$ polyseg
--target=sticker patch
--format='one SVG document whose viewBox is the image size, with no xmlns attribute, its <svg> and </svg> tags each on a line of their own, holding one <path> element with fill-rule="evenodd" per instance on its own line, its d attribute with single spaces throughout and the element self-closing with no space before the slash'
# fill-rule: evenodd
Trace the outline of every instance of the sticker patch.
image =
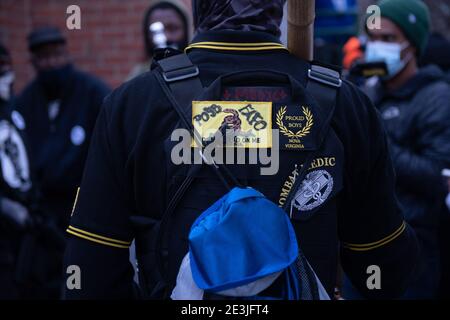
<svg viewBox="0 0 450 320">
<path fill-rule="evenodd" d="M 312 172 L 311 172 L 306 176 L 299 189 L 295 195 L 291 207 L 291 218 L 292 216 L 292 209 L 295 208 L 300 211 L 309 211 L 323 204 L 327 199 L 332 192 L 334 183 L 333 178 L 330 173 L 325 170 L 317 170 Z"/>
<path fill-rule="evenodd" d="M 310 108 L 306 106 L 297 106 L 292 105 L 288 106 L 281 106 L 277 111 L 275 117 L 275 122 L 280 132 L 280 145 L 282 149 L 290 149 L 292 150 L 305 149 L 305 144 L 304 142 L 305 138 L 309 136 L 315 124 L 314 116 Z"/>
<path fill-rule="evenodd" d="M 392 106 L 388 108 L 382 113 L 382 118 L 385 120 L 390 120 L 396 118 L 400 116 L 400 109 L 396 106 Z"/>
<path fill-rule="evenodd" d="M 19 130 L 23 130 L 26 128 L 26 124 L 24 119 L 21 114 L 17 111 L 13 110 L 11 114 L 11 118 L 14 124 Z"/>
<path fill-rule="evenodd" d="M 76 126 L 72 128 L 71 133 L 71 140 L 74 145 L 77 146 L 81 145 L 84 142 L 85 138 L 85 130 L 80 126 Z"/>
<path fill-rule="evenodd" d="M 272 148 L 272 102 L 256 102 L 216 101 L 194 101 L 192 105 L 192 122 L 195 129 L 200 135 L 204 144 L 207 144 L 213 141 L 216 132 L 228 132 L 232 130 L 234 139 L 233 145 L 227 144 L 226 147 L 257 148 Z M 197 146 L 197 142 L 193 142 L 193 146 Z"/>
<path fill-rule="evenodd" d="M 299 169 L 296 164 L 295 167 L 291 174 L 287 178 L 282 186 L 279 198 L 278 203 L 281 208 L 285 205 L 286 200 L 296 180 L 299 173 Z M 319 157 L 314 159 L 308 169 L 308 171 L 315 169 L 323 168 L 327 167 L 328 168 L 332 168 L 336 166 L 336 157 L 332 156 L 328 157 Z"/>
</svg>

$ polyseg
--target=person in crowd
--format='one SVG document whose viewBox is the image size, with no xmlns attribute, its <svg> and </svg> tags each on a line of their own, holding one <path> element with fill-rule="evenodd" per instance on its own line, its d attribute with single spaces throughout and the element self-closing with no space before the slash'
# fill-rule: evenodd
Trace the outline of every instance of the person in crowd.
<svg viewBox="0 0 450 320">
<path fill-rule="evenodd" d="M 396 172 L 397 180 L 396 191 L 403 208 L 406 219 L 416 232 L 421 246 L 420 263 L 417 268 L 415 279 L 403 297 L 407 299 L 436 299 L 440 278 L 439 245 L 438 238 L 439 218 L 446 192 L 446 186 L 442 183 L 441 170 L 450 165 L 450 86 L 445 78 L 445 74 L 434 64 L 419 69 L 418 62 L 426 48 L 430 31 L 430 19 L 428 7 L 420 0 L 382 0 L 378 4 L 381 10 L 381 28 L 367 29 L 369 39 L 365 51 L 365 61 L 370 63 L 385 62 L 387 75 L 369 79 L 370 95 L 379 110 L 389 137 L 389 145 Z"/>
<path fill-rule="evenodd" d="M 29 141 L 31 165 L 33 169 L 37 194 L 34 205 L 45 217 L 48 232 L 61 238 L 70 218 L 72 207 L 81 178 L 93 129 L 104 98 L 110 91 L 107 85 L 95 77 L 76 68 L 73 63 L 67 48 L 66 39 L 59 29 L 50 26 L 36 29 L 28 35 L 28 44 L 32 63 L 37 75 L 18 97 L 14 105 L 16 118 L 20 118 L 20 129 L 25 131 Z M 41 252 L 37 250 L 25 249 L 34 252 L 37 260 L 43 262 L 40 266 L 41 281 L 47 284 L 44 289 L 37 288 L 31 296 L 48 297 L 59 297 L 60 283 L 62 273 L 61 264 L 63 245 L 50 249 L 53 241 L 39 242 L 42 248 Z"/>
<path fill-rule="evenodd" d="M 0 43 L 0 284 L 0 299 L 16 299 L 20 297 L 20 289 L 16 280 L 15 273 L 20 240 L 23 233 L 31 221 L 30 214 L 26 206 L 30 197 L 32 188 L 30 167 L 23 132 L 20 128 L 22 123 L 20 118 L 12 109 L 14 75 L 11 57 L 6 47 Z"/>
<path fill-rule="evenodd" d="M 135 66 L 127 78 L 130 79 L 150 70 L 150 66 L 157 47 L 171 47 L 180 50 L 184 50 L 190 39 L 192 31 L 192 15 L 188 10 L 183 2 L 179 0 L 153 0 L 144 15 L 142 26 L 142 30 L 144 39 L 145 57 L 145 61 Z M 151 29 L 152 25 L 158 22 L 162 24 Z"/>
</svg>

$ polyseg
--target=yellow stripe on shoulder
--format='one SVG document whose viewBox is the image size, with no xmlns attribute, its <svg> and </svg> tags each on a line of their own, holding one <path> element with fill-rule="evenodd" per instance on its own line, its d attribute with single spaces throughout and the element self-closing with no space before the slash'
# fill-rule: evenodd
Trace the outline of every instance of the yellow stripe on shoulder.
<svg viewBox="0 0 450 320">
<path fill-rule="evenodd" d="M 385 245 L 393 241 L 397 238 L 403 233 L 406 228 L 406 223 L 404 222 L 403 221 L 402 225 L 391 234 L 384 238 L 375 242 L 363 244 L 356 244 L 343 242 L 342 244 L 344 248 L 354 251 L 367 251 L 375 249 Z"/>
<path fill-rule="evenodd" d="M 281 43 L 273 42 L 269 42 L 249 43 L 241 43 L 221 42 L 198 42 L 190 44 L 195 46 L 200 45 L 209 45 L 235 47 L 254 47 L 273 46 L 277 46 L 285 48 Z"/>
<path fill-rule="evenodd" d="M 203 42 L 198 42 L 200 43 L 195 43 L 188 46 L 185 50 L 185 52 L 191 49 L 211 49 L 229 51 L 253 51 L 276 50 L 284 50 L 289 51 L 287 48 L 280 44 L 276 43 L 269 43 L 239 44 L 235 44 L 231 45 L 223 43 Z"/>
</svg>

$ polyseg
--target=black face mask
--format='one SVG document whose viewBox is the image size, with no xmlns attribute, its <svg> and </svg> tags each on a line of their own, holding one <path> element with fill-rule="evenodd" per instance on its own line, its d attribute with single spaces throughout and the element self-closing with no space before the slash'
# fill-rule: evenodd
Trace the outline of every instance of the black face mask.
<svg viewBox="0 0 450 320">
<path fill-rule="evenodd" d="M 73 66 L 70 63 L 63 66 L 39 72 L 38 75 L 38 81 L 42 87 L 44 91 L 46 96 L 49 100 L 53 100 L 61 98 L 68 86 L 73 70 Z"/>
</svg>

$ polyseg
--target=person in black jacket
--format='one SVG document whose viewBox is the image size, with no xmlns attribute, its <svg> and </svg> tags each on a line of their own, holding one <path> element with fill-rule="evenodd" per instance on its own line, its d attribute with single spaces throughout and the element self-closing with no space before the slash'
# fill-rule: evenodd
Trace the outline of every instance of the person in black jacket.
<svg viewBox="0 0 450 320">
<path fill-rule="evenodd" d="M 428 9 L 422 1 L 386 0 L 379 3 L 382 16 L 380 29 L 367 30 L 370 41 L 367 46 L 366 59 L 373 61 L 378 60 L 387 62 L 389 75 L 381 80 L 379 89 L 373 97 L 376 105 L 380 111 L 388 134 L 391 153 L 397 176 L 397 191 L 406 219 L 417 233 L 421 246 L 421 267 L 418 271 L 416 279 L 406 293 L 405 298 L 435 298 L 439 287 L 440 271 L 438 236 L 439 216 L 445 198 L 446 188 L 440 172 L 450 164 L 450 86 L 445 78 L 445 74 L 436 66 L 431 65 L 419 70 L 418 61 L 426 47 L 430 23 Z"/>
<path fill-rule="evenodd" d="M 21 118 L 12 108 L 13 92 L 12 88 L 14 79 L 11 58 L 7 49 L 0 43 L 0 284 L 0 299 L 17 299 L 20 295 L 20 289 L 15 278 L 15 270 L 21 237 L 24 231 L 31 222 L 31 217 L 27 205 L 32 190 L 31 173 L 26 145 L 23 132 L 20 128 L 23 122 Z"/>
<path fill-rule="evenodd" d="M 67 50 L 65 39 L 58 29 L 51 27 L 45 27 L 33 31 L 28 37 L 33 66 L 37 72 L 37 76 L 24 90 L 16 100 L 16 111 L 22 115 L 24 120 L 24 128 L 28 136 L 37 180 L 42 195 L 41 204 L 43 210 L 53 213 L 61 228 L 65 227 L 69 218 L 77 188 L 80 182 L 91 134 L 104 97 L 109 93 L 108 87 L 98 79 L 86 73 L 77 70 L 73 65 Z"/>
<path fill-rule="evenodd" d="M 22 128 L 27 135 L 30 148 L 30 157 L 35 179 L 35 187 L 38 194 L 34 204 L 47 218 L 48 223 L 62 234 L 67 226 L 76 194 L 81 178 L 93 129 L 104 98 L 109 92 L 109 88 L 100 80 L 75 68 L 67 51 L 66 40 L 60 31 L 53 27 L 43 27 L 33 31 L 28 37 L 28 42 L 32 63 L 37 73 L 36 77 L 15 100 L 15 113 L 23 119 Z M 30 297 L 59 297 L 60 286 L 62 253 L 60 248 L 46 252 L 44 243 L 43 251 L 38 254 L 43 262 L 42 270 L 38 271 L 50 288 L 47 292 L 36 290 Z"/>
<path fill-rule="evenodd" d="M 309 63 L 291 55 L 279 40 L 284 0 L 267 0 L 255 2 L 247 0 L 215 1 L 193 1 L 197 34 L 187 49 L 187 56 L 199 70 L 198 76 L 205 89 L 194 99 L 179 100 L 186 115 L 194 125 L 213 126 L 214 131 L 225 126 L 256 134 L 252 128 L 274 132 L 274 141 L 280 140 L 280 151 L 273 147 L 272 152 L 279 152 L 280 166 L 269 176 L 260 175 L 261 164 L 226 164 L 230 172 L 243 184 L 254 187 L 279 206 L 288 205 L 300 246 L 331 297 L 335 286 L 339 245 L 344 268 L 358 287 L 370 298 L 390 298 L 400 296 L 408 284 L 416 263 L 417 245 L 414 233 L 404 220 L 394 194 L 394 175 L 383 127 L 377 112 L 366 96 L 348 82 L 342 83 L 335 101 L 321 109 L 307 91 Z M 208 165 L 200 165 L 188 189 L 168 219 L 163 239 L 167 236 L 167 245 L 159 250 L 153 246 L 161 217 L 193 166 L 186 164 L 176 165 L 171 156 L 174 145 L 171 135 L 177 129 L 183 128 L 179 115 L 163 89 L 162 60 L 152 70 L 121 86 L 106 99 L 96 126 L 79 195 L 68 231 L 71 235 L 65 254 L 68 285 L 65 291 L 66 299 L 85 299 L 130 298 L 134 297 L 133 272 L 128 260 L 128 249 L 132 240 L 136 239 L 141 288 L 151 298 L 167 298 L 173 288 L 182 259 L 188 249 L 188 231 L 194 220 L 207 208 L 228 191 Z M 382 283 L 378 289 L 367 286 L 368 268 L 374 265 L 380 266 Z M 308 173 L 302 183 L 294 202 L 285 200 L 301 169 L 301 165 Z M 200 112 L 193 100 L 218 102 L 205 112 Z M 257 78 L 250 82 L 234 74 L 235 79 L 220 77 L 241 71 Z M 320 130 L 330 127 L 325 121 L 327 113 L 335 102 L 336 107 L 330 131 Z M 257 111 L 251 105 L 236 109 L 240 101 L 264 101 Z M 310 165 L 306 165 L 307 151 L 314 151 L 315 160 Z M 320 132 L 328 132 L 322 146 L 319 145 Z M 80 269 L 78 286 L 76 279 L 73 266 Z M 299 129 L 304 134 L 301 140 L 294 138 Z M 265 76 L 258 77 L 256 71 L 265 72 Z M 228 105 L 222 113 L 219 105 Z M 271 148 L 261 142 L 260 148 Z"/>
</svg>

